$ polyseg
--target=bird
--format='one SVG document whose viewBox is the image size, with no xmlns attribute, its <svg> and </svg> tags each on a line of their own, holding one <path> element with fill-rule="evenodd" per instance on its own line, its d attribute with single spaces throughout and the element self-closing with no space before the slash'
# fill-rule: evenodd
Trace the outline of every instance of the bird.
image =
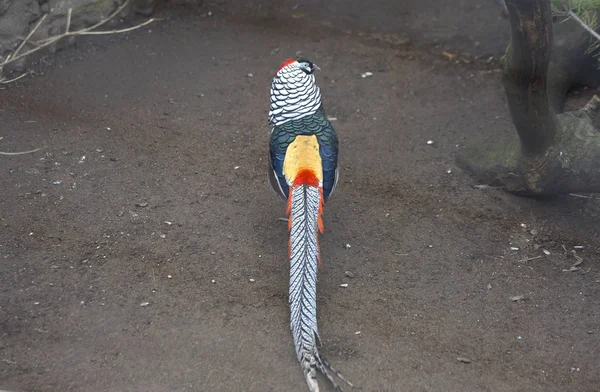
<svg viewBox="0 0 600 392">
<path fill-rule="evenodd" d="M 272 187 L 287 203 L 289 240 L 288 253 L 290 264 L 289 298 L 290 312 L 290 327 L 297 356 L 310 392 L 319 392 L 317 373 L 324 375 L 337 392 L 343 391 L 336 381 L 335 376 L 352 386 L 350 382 L 327 362 L 319 352 L 320 340 L 317 327 L 316 302 L 317 269 L 321 261 L 318 235 L 323 232 L 323 208 L 333 192 L 338 180 L 338 137 L 323 108 L 320 90 L 315 81 L 315 71 L 321 69 L 306 58 L 289 58 L 281 64 L 272 81 L 270 92 L 270 106 L 268 121 L 272 127 L 269 144 L 269 179 Z"/>
</svg>

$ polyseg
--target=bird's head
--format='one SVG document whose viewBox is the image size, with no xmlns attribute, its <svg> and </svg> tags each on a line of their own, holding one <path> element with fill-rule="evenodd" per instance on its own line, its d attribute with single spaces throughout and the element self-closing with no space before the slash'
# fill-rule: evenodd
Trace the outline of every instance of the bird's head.
<svg viewBox="0 0 600 392">
<path fill-rule="evenodd" d="M 284 69 L 288 71 L 298 69 L 302 71 L 306 74 L 309 75 L 313 74 L 317 70 L 321 70 L 318 66 L 307 59 L 298 57 L 294 59 L 292 58 L 288 59 L 283 62 L 279 68 L 277 74 Z"/>
</svg>

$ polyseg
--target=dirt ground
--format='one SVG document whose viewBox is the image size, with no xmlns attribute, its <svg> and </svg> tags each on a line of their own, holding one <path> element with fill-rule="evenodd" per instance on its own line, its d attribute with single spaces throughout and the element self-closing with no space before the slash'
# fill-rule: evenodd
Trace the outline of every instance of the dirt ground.
<svg viewBox="0 0 600 392">
<path fill-rule="evenodd" d="M 40 153 L 0 159 L 0 389 L 19 391 L 307 391 L 289 334 L 287 295 L 288 273 L 284 203 L 269 189 L 266 173 L 268 91 L 273 74 L 282 60 L 300 52 L 323 68 L 317 76 L 325 104 L 340 138 L 340 184 L 326 208 L 318 293 L 319 328 L 323 342 L 322 353 L 363 391 L 597 391 L 600 384 L 600 240 L 599 236 L 600 196 L 583 195 L 537 200 L 514 197 L 497 189 L 476 187 L 477 183 L 454 165 L 454 154 L 460 146 L 514 133 L 496 65 L 477 61 L 457 64 L 440 55 L 441 47 L 370 39 L 368 34 L 321 28 L 299 28 L 297 24 L 268 19 L 242 23 L 216 6 L 208 17 L 206 9 L 162 9 L 164 21 L 125 36 L 92 38 L 58 54 L 53 64 L 39 67 L 37 74 L 0 91 L 0 151 L 15 151 L 46 146 Z"/>
</svg>

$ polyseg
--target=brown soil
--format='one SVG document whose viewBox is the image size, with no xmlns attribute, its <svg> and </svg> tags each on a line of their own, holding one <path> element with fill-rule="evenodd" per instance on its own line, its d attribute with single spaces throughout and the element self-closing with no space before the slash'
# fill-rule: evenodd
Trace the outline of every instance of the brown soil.
<svg viewBox="0 0 600 392">
<path fill-rule="evenodd" d="M 0 389 L 28 391 L 307 391 L 288 331 L 286 237 L 283 202 L 268 188 L 265 160 L 270 130 L 266 121 L 270 80 L 280 61 L 300 51 L 323 68 L 317 77 L 341 142 L 341 182 L 326 208 L 318 298 L 322 353 L 364 391 L 597 391 L 600 384 L 600 282 L 598 221 L 600 214 L 599 196 L 534 200 L 515 197 L 496 189 L 475 187 L 472 179 L 455 167 L 453 155 L 459 146 L 513 133 L 498 73 L 493 66 L 453 63 L 435 50 L 380 43 L 346 33 L 294 33 L 280 24 L 234 23 L 215 9 L 211 17 L 172 12 L 167 20 L 126 36 L 95 38 L 59 54 L 53 66 L 0 92 L 0 149 L 14 151 L 46 146 L 42 153 L 0 158 Z M 572 272 L 574 245 L 583 262 Z M 371 78 L 360 78 L 364 71 L 374 72 Z"/>
</svg>

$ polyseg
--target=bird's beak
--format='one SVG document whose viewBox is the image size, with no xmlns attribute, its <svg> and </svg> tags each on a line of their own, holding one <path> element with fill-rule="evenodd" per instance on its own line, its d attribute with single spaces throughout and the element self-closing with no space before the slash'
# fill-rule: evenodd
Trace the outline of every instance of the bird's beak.
<svg viewBox="0 0 600 392">
<path fill-rule="evenodd" d="M 313 63 L 313 66 L 314 70 L 320 71 L 321 69 L 320 67 Z"/>
</svg>

